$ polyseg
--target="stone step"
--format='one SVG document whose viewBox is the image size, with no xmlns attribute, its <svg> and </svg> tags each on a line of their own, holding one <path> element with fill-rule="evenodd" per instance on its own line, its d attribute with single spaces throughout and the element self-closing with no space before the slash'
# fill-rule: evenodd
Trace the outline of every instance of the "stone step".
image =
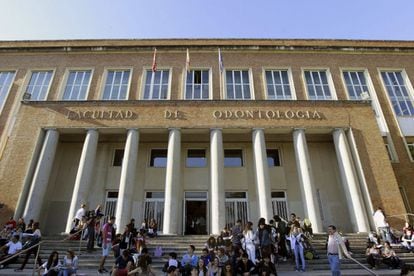
<svg viewBox="0 0 414 276">
<path fill-rule="evenodd" d="M 97 268 L 99 263 L 101 252 L 101 248 L 96 248 L 96 251 L 90 252 L 85 251 L 86 241 L 73 241 L 67 240 L 63 241 L 61 236 L 44 237 L 41 247 L 41 257 L 43 261 L 46 261 L 51 252 L 57 249 L 60 255 L 64 256 L 67 249 L 74 250 L 78 255 L 79 244 L 81 244 L 80 259 L 80 272 L 85 271 L 83 275 L 97 275 Z M 194 244 L 196 247 L 196 254 L 200 255 L 202 249 L 209 236 L 161 236 L 147 240 L 147 245 L 151 256 L 157 246 L 161 246 L 163 250 L 164 255 L 160 258 L 153 257 L 153 268 L 159 272 L 168 259 L 168 253 L 173 251 L 177 253 L 180 259 L 186 252 L 189 244 Z M 329 268 L 325 248 L 326 234 L 315 234 L 312 243 L 314 248 L 321 258 L 307 261 L 307 265 L 309 273 L 318 271 L 321 273 L 329 272 Z M 365 248 L 366 250 L 366 240 L 367 234 L 345 234 L 350 241 L 353 257 L 366 265 Z M 294 273 L 292 270 L 294 266 L 293 261 L 289 260 L 285 263 L 281 261 L 278 265 L 278 271 L 281 271 L 280 275 L 296 275 L 294 274 L 282 274 L 285 273 Z M 342 266 L 343 271 L 357 271 L 361 274 L 348 274 L 351 275 L 367 275 L 364 270 L 360 270 L 357 264 L 355 264 L 348 260 L 345 260 Z M 401 259 L 407 262 L 414 262 L 414 253 L 407 253 L 404 249 L 398 248 L 394 248 Z M 22 275 L 31 275 L 31 270 L 28 268 L 33 267 L 34 259 L 33 255 L 26 269 L 30 274 L 19 274 Z M 114 257 L 109 257 L 106 262 L 107 268 L 111 267 L 114 262 Z M 18 263 L 10 266 L 10 268 L 17 268 L 22 261 L 21 257 Z M 9 274 L 5 273 L 4 270 L 0 270 L 0 275 L 20 275 L 15 273 Z M 329 274 L 308 274 L 311 275 L 331 275 Z M 397 274 L 379 274 L 382 275 L 399 275 Z M 297 275 L 307 275 L 305 272 Z M 160 274 L 156 273 L 155 275 L 163 275 L 160 271 Z M 344 272 L 343 275 L 349 275 Z"/>
</svg>

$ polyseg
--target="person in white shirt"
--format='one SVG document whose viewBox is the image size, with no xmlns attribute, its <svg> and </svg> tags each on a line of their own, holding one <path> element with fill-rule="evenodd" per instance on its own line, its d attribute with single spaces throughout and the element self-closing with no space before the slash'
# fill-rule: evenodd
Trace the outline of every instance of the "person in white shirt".
<svg viewBox="0 0 414 276">
<path fill-rule="evenodd" d="M 351 258 L 350 254 L 347 249 L 343 239 L 341 235 L 337 233 L 336 228 L 334 225 L 330 225 L 329 227 L 328 225 L 328 230 L 327 251 L 328 259 L 332 276 L 339 276 L 341 275 L 340 268 L 340 261 L 343 257 L 344 253 L 347 258 Z"/>
<path fill-rule="evenodd" d="M 78 209 L 75 215 L 74 221 L 75 223 L 75 227 L 79 226 L 78 225 L 82 219 L 82 217 L 86 216 L 86 204 L 81 204 L 81 208 Z"/>
<path fill-rule="evenodd" d="M 249 221 L 247 223 L 243 232 L 243 237 L 242 248 L 246 251 L 248 255 L 250 260 L 254 263 L 256 263 L 256 248 L 254 242 L 256 238 L 255 234 L 252 229 L 253 223 Z"/>
<path fill-rule="evenodd" d="M 373 217 L 377 232 L 381 237 L 383 242 L 386 241 L 392 243 L 391 237 L 390 234 L 389 224 L 387 223 L 385 215 L 382 209 L 383 208 L 378 207 L 376 211 L 374 212 Z"/>
<path fill-rule="evenodd" d="M 5 251 L 3 250 L 7 249 L 7 252 L 0 260 L 4 260 L 9 258 L 13 255 L 22 250 L 22 245 L 20 241 L 19 240 L 19 235 L 14 235 L 10 241 L 5 245 L 0 248 L 0 251 Z M 13 258 L 10 259 L 3 264 L 2 264 L 0 268 L 4 268 L 13 263 L 17 260 L 18 256 L 18 255 Z"/>
</svg>

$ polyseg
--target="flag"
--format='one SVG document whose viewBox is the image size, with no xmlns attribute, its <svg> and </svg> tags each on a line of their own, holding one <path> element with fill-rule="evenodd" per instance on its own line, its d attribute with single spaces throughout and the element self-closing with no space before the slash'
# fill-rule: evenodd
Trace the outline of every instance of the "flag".
<svg viewBox="0 0 414 276">
<path fill-rule="evenodd" d="M 186 66 L 186 71 L 189 72 L 190 62 L 190 57 L 188 48 L 187 47 L 186 58 L 186 63 L 185 68 Z"/>
<path fill-rule="evenodd" d="M 157 50 L 158 49 L 154 48 L 153 61 L 152 66 L 152 70 L 154 73 L 157 69 L 157 65 L 156 58 Z"/>
<path fill-rule="evenodd" d="M 222 57 L 220 47 L 218 50 L 219 66 L 220 72 L 222 73 L 224 69 L 223 59 Z"/>
</svg>

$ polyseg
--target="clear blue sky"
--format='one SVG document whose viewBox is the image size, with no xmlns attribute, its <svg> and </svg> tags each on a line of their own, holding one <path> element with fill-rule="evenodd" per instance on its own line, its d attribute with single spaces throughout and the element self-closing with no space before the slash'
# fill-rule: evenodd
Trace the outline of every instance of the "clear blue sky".
<svg viewBox="0 0 414 276">
<path fill-rule="evenodd" d="M 414 40 L 414 0 L 247 0 L 97 0 L 0 0 L 0 40 L 92 39 L 107 38 L 280 38 L 368 39 L 405 40 Z"/>
</svg>

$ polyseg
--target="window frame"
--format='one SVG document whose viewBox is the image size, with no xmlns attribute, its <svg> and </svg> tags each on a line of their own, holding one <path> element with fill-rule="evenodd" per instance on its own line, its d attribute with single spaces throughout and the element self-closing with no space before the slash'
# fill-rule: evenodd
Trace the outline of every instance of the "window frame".
<svg viewBox="0 0 414 276">
<path fill-rule="evenodd" d="M 131 84 L 133 73 L 133 67 L 129 66 L 122 66 L 120 67 L 105 67 L 100 89 L 99 98 L 100 101 L 125 101 L 129 99 Z M 121 71 L 121 70 L 125 71 L 129 70 L 130 72 L 125 99 L 104 99 L 103 97 L 107 79 L 109 71 L 112 71 L 110 70 L 117 71 Z"/>
<path fill-rule="evenodd" d="M 184 67 L 183 72 L 183 76 L 182 80 L 183 82 L 182 89 L 182 93 L 181 98 L 184 100 L 194 100 L 192 101 L 199 100 L 205 101 L 208 100 L 212 100 L 213 90 L 213 81 L 212 68 L 210 67 L 191 67 L 190 66 L 189 71 L 198 71 L 198 70 L 202 71 L 207 70 L 208 72 L 209 80 L 209 84 L 208 82 L 209 87 L 208 92 L 209 94 L 207 99 L 188 99 L 186 98 L 187 76 L 187 72 Z"/>
<path fill-rule="evenodd" d="M 161 169 L 165 169 L 167 168 L 168 158 L 168 147 L 151 147 L 150 146 L 149 151 L 148 166 L 146 167 L 150 168 Z M 166 150 L 167 153 L 166 158 L 167 159 L 165 167 L 163 167 L 151 166 L 152 152 L 154 150 Z"/>
<path fill-rule="evenodd" d="M 343 87 L 346 95 L 346 99 L 348 100 L 355 101 L 362 101 L 364 100 L 360 98 L 356 99 L 351 99 L 350 96 L 348 92 L 346 81 L 344 75 L 345 72 L 362 72 L 364 76 L 366 84 L 370 99 L 373 99 L 374 95 L 373 94 L 375 93 L 372 84 L 369 74 L 366 68 L 340 68 L 340 74 L 342 82 Z"/>
<path fill-rule="evenodd" d="M 280 147 L 266 147 L 266 157 L 269 158 L 268 153 L 267 155 L 267 151 L 272 150 L 277 150 L 278 154 L 279 162 L 279 166 L 269 166 L 269 165 L 268 163 L 268 168 L 274 168 L 283 167 L 282 151 Z"/>
<path fill-rule="evenodd" d="M 414 151 L 414 137 L 409 137 L 407 140 L 407 137 L 403 137 L 405 148 L 406 148 L 409 159 L 412 162 L 414 162 L 414 153 L 412 154 L 411 155 L 410 146 L 412 146 Z"/>
<path fill-rule="evenodd" d="M 163 101 L 170 100 L 171 98 L 171 90 L 172 80 L 173 68 L 171 67 L 157 67 L 157 70 L 155 71 L 168 70 L 169 72 L 168 87 L 167 91 L 167 95 L 166 99 L 146 99 L 144 98 L 145 94 L 146 79 L 148 72 L 148 71 L 152 71 L 152 68 L 150 67 L 144 67 L 143 70 L 141 82 L 141 90 L 139 98 L 140 100 L 149 101 Z"/>
<path fill-rule="evenodd" d="M 382 86 L 383 92 L 384 92 L 387 99 L 388 104 L 394 115 L 396 120 L 398 117 L 407 118 L 413 118 L 414 114 L 410 115 L 402 116 L 397 114 L 394 108 L 391 100 L 385 83 L 382 77 L 381 73 L 386 72 L 401 72 L 401 75 L 404 81 L 405 87 L 406 87 L 408 96 L 411 101 L 411 102 L 414 107 L 414 89 L 406 71 L 404 68 L 390 68 L 384 67 L 386 68 L 377 68 L 378 72 L 378 75 Z"/>
<path fill-rule="evenodd" d="M 43 100 L 34 100 L 31 98 L 26 101 L 47 101 L 49 96 L 50 91 L 53 84 L 54 79 L 56 71 L 56 68 L 50 68 L 45 67 L 47 68 L 34 68 L 28 69 L 23 87 L 23 91 L 22 96 L 26 93 L 28 93 L 27 90 L 30 83 L 31 78 L 34 72 L 47 71 L 52 71 L 52 74 L 50 79 L 50 83 L 46 92 L 45 97 Z"/>
<path fill-rule="evenodd" d="M 208 153 L 206 148 L 198 147 L 192 147 L 190 148 L 186 148 L 185 163 L 185 168 L 196 169 L 198 169 L 207 168 L 209 163 L 208 162 Z M 205 165 L 200 167 L 196 166 L 189 166 L 187 165 L 187 161 L 189 150 L 204 150 L 205 154 Z"/>
<path fill-rule="evenodd" d="M 241 67 L 228 67 L 230 68 L 225 68 L 224 67 L 223 72 L 219 73 L 222 74 L 223 87 L 223 91 L 224 95 L 222 95 L 222 99 L 227 100 L 244 101 L 255 100 L 255 95 L 252 70 L 249 66 L 249 68 Z M 227 90 L 227 79 L 226 75 L 227 71 L 245 71 L 247 70 L 249 78 L 249 82 L 250 94 L 251 95 L 250 99 L 235 99 L 237 98 L 231 99 L 226 96 L 228 95 Z"/>
<path fill-rule="evenodd" d="M 223 148 L 223 168 L 228 168 L 232 169 L 237 168 L 242 168 L 246 167 L 245 149 L 240 147 L 233 147 L 229 148 Z M 227 150 L 240 150 L 241 152 L 241 159 L 242 165 L 240 166 L 226 166 L 225 163 L 225 157 L 226 159 L 225 152 Z"/>
<path fill-rule="evenodd" d="M 90 91 L 91 84 L 94 72 L 94 68 L 84 67 L 86 68 L 78 67 L 68 67 L 70 68 L 66 68 L 63 79 L 62 79 L 59 91 L 58 99 L 64 101 L 86 101 L 88 98 Z M 90 71 L 90 78 L 87 87 L 84 99 L 65 99 L 63 98 L 64 94 L 66 88 L 70 73 L 74 71 Z"/>
<path fill-rule="evenodd" d="M 295 89 L 291 67 L 262 67 L 262 77 L 263 85 L 264 89 L 263 89 L 265 94 L 263 98 L 270 101 L 282 101 L 297 100 L 296 90 Z M 273 99 L 269 98 L 269 93 L 267 85 L 266 72 L 267 71 L 287 71 L 288 78 L 290 90 L 291 90 L 291 99 Z"/>
<path fill-rule="evenodd" d="M 122 169 L 123 160 L 125 156 L 125 148 L 115 147 L 117 148 L 113 148 L 111 163 L 111 165 L 110 166 L 114 168 L 117 167 L 121 167 Z M 121 164 L 120 166 L 116 166 L 114 165 L 116 153 L 116 151 L 118 151 L 121 150 L 123 151 L 123 154 Z"/>
<path fill-rule="evenodd" d="M 306 100 L 317 101 L 331 101 L 338 100 L 336 91 L 330 70 L 328 67 L 303 67 L 302 69 L 301 67 L 301 72 L 302 82 L 304 86 L 305 96 Z M 305 71 L 325 71 L 328 84 L 331 94 L 331 99 L 311 99 L 309 93 L 306 80 Z"/>
<path fill-rule="evenodd" d="M 12 89 L 12 87 L 16 78 L 17 72 L 18 72 L 17 69 L 10 69 L 5 68 L 0 70 L 0 73 L 7 72 L 14 72 L 14 75 L 11 80 L 10 85 L 7 90 L 4 99 L 3 103 L 0 103 L 0 115 L 1 115 L 4 108 L 9 97 L 10 93 Z"/>
</svg>

